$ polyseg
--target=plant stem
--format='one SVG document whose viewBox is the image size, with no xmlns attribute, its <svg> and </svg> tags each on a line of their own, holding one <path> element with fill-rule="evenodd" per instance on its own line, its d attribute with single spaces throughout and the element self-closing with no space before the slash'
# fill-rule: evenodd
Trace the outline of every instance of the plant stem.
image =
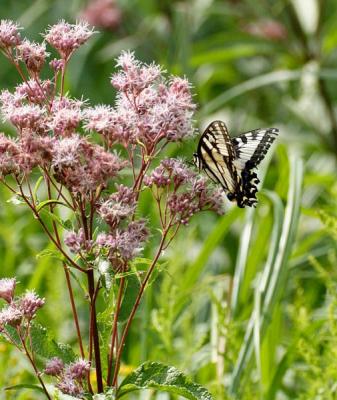
<svg viewBox="0 0 337 400">
<path fill-rule="evenodd" d="M 90 300 L 91 327 L 93 329 L 90 329 L 93 343 L 95 358 L 96 376 L 98 393 L 103 393 L 103 386 L 102 373 L 100 351 L 99 340 L 97 323 L 95 303 L 95 293 L 94 272 L 91 268 L 87 272 L 88 281 L 88 285 Z"/>
<path fill-rule="evenodd" d="M 26 344 L 21 335 L 19 331 L 18 333 L 19 333 L 20 340 L 24 350 L 25 354 L 29 360 L 39 381 L 45 393 L 48 400 L 52 400 L 41 377 L 39 372 L 34 361 L 27 348 Z"/>
<path fill-rule="evenodd" d="M 117 381 L 120 364 L 121 358 L 122 353 L 125 341 L 130 327 L 136 312 L 139 306 L 143 293 L 159 258 L 164 245 L 167 234 L 169 229 L 165 229 L 162 234 L 162 237 L 158 248 L 157 253 L 150 266 L 142 283 L 134 305 L 127 321 L 117 350 L 115 366 L 112 384 L 117 390 L 117 386 L 118 382 Z"/>
<path fill-rule="evenodd" d="M 38 212 L 35 207 L 31 204 L 26 196 L 23 191 L 21 185 L 18 181 L 18 183 L 20 190 L 21 196 L 30 208 L 36 218 L 40 223 L 49 238 L 55 245 L 62 254 L 69 262 L 73 267 L 82 272 L 87 272 L 83 269 L 73 261 L 63 249 L 63 248 L 58 245 L 57 241 L 52 235 L 42 219 L 41 218 Z"/>
<path fill-rule="evenodd" d="M 69 271 L 67 266 L 65 262 L 63 262 L 63 267 L 66 279 L 67 287 L 71 304 L 72 312 L 76 330 L 79 344 L 81 357 L 84 359 L 85 357 L 82 338 L 80 329 L 79 324 L 78 316 L 75 303 L 73 291 L 71 283 Z M 61 247 L 61 243 L 60 238 L 57 227 L 55 221 L 52 221 L 53 230 L 59 247 Z M 51 199 L 52 197 L 51 192 L 50 181 L 50 177 L 48 173 L 45 176 L 46 186 L 47 184 L 48 198 Z M 53 205 L 50 205 L 50 211 L 53 215 L 54 209 Z M 90 389 L 90 384 L 88 381 L 89 387 Z"/>
<path fill-rule="evenodd" d="M 118 318 L 122 300 L 123 293 L 124 291 L 125 281 L 125 277 L 122 277 L 120 281 L 117 298 L 116 306 L 114 315 L 112 332 L 110 349 L 109 353 L 108 364 L 107 385 L 111 387 L 112 369 L 113 355 L 115 346 L 115 342 L 117 337 L 118 323 Z M 116 349 L 117 347 L 117 341 L 116 343 Z"/>
</svg>

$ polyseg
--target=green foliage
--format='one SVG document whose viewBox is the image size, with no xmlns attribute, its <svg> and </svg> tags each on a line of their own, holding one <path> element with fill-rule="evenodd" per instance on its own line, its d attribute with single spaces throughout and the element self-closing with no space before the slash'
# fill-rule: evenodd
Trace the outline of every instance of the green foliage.
<svg viewBox="0 0 337 400">
<path fill-rule="evenodd" d="M 139 370 L 134 367 L 147 360 L 154 360 L 186 372 L 197 383 L 206 387 L 215 399 L 266 400 L 336 399 L 337 270 L 336 231 L 337 202 L 336 168 L 337 38 L 336 28 L 337 4 L 332 0 L 303 2 L 287 1 L 261 1 L 258 6 L 250 0 L 228 1 L 184 1 L 122 0 L 117 2 L 122 11 L 120 26 L 113 30 L 96 29 L 101 32 L 72 60 L 65 87 L 75 96 L 93 99 L 97 103 L 111 103 L 114 94 L 108 82 L 112 71 L 112 59 L 123 49 L 134 49 L 140 59 L 159 62 L 171 73 L 185 75 L 193 82 L 198 108 L 196 124 L 201 129 L 213 118 L 225 119 L 232 134 L 254 128 L 272 126 L 280 128 L 276 150 L 265 171 L 257 209 L 250 212 L 231 207 L 224 216 L 217 219 L 208 214 L 198 216 L 179 235 L 161 261 L 161 270 L 148 288 L 130 332 L 120 370 L 126 377 L 120 393 L 126 399 L 160 399 L 160 386 L 167 376 L 167 367 L 159 367 L 161 381 L 144 367 Z M 0 238 L 1 276 L 18 276 L 18 292 L 33 287 L 47 300 L 34 328 L 34 344 L 40 356 L 59 355 L 71 361 L 75 355 L 53 341 L 37 323 L 42 323 L 55 338 L 73 347 L 77 356 L 76 333 L 71 317 L 62 263 L 29 211 L 19 203 L 18 198 L 1 187 Z M 86 1 L 2 0 L 2 18 L 18 19 L 26 27 L 30 37 L 39 39 L 38 32 L 59 19 L 76 20 Z M 45 399 L 40 392 L 29 389 L 36 381 L 29 366 L 17 352 L 3 340 L 0 344 L 0 388 L 14 387 L 0 394 L 4 400 Z M 107 299 L 99 304 L 99 324 L 104 328 L 100 339 L 106 354 L 113 315 L 114 290 L 110 289 Z M 154 248 L 152 242 L 127 278 L 126 294 L 131 300 L 137 285 L 137 274 L 146 269 Z M 251 33 L 267 19 L 281 23 L 286 33 L 286 39 L 274 39 L 265 35 L 255 36 Z M 66 207 L 58 206 L 59 214 L 50 214 L 50 203 L 40 203 L 43 220 L 51 219 L 64 230 L 72 230 Z M 74 288 L 81 327 L 86 335 L 88 305 L 78 276 L 74 273 L 77 280 Z M 15 71 L 3 60 L 0 71 L 1 87 L 14 86 L 18 81 Z M 197 140 L 185 145 L 167 147 L 167 154 L 191 159 Z M 152 220 L 158 217 L 145 193 L 140 204 Z M 41 187 L 37 180 L 32 196 L 38 200 Z M 293 158 L 293 152 L 299 152 L 304 162 L 304 171 L 298 157 Z M 130 311 L 131 301 L 123 304 L 123 312 Z M 12 132 L 9 126 L 1 124 L 1 131 Z M 145 395 L 138 390 L 154 385 Z M 177 392 L 172 392 L 166 398 L 177 399 Z M 126 393 L 128 381 L 134 391 Z M 105 285 L 112 284 L 106 275 Z M 297 11 L 295 3 L 304 5 Z M 103 353 L 103 369 L 107 358 Z M 113 398 L 108 393 L 104 400 Z"/>
<path fill-rule="evenodd" d="M 155 362 L 148 362 L 143 364 L 133 372 L 125 378 L 119 387 L 117 394 L 117 400 L 126 394 L 133 391 L 144 389 L 155 389 L 161 391 L 165 391 L 173 394 L 177 394 L 187 399 L 194 400 L 211 400 L 212 398 L 209 392 L 204 388 L 194 383 L 190 380 L 181 372 L 174 368 Z"/>
</svg>

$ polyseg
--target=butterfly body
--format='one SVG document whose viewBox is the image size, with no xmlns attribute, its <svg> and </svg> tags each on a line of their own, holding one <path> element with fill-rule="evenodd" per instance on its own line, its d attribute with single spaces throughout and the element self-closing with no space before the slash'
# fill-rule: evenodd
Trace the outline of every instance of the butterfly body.
<svg viewBox="0 0 337 400">
<path fill-rule="evenodd" d="M 253 171 L 264 158 L 278 133 L 278 129 L 274 128 L 264 129 L 258 129 L 244 133 L 237 137 L 233 138 L 229 136 L 227 128 L 224 122 L 220 121 L 214 121 L 205 130 L 200 139 L 198 146 L 197 151 L 194 155 L 194 162 L 199 170 L 204 170 L 210 179 L 216 183 L 220 184 L 224 190 L 229 200 L 236 201 L 239 207 L 252 206 L 256 206 L 257 201 L 256 196 L 259 180 L 256 173 Z"/>
</svg>

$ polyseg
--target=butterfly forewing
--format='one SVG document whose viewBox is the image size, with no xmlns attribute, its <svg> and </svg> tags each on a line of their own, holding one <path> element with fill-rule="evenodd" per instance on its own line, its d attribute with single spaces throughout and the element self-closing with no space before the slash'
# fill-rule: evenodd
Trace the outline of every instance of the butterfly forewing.
<svg viewBox="0 0 337 400">
<path fill-rule="evenodd" d="M 209 177 L 213 181 L 222 185 L 225 190 L 231 192 L 235 190 L 236 184 L 235 170 L 233 165 L 233 161 L 235 154 L 233 146 L 225 124 L 221 121 L 214 121 L 207 127 L 200 140 L 198 148 L 197 155 L 201 161 L 201 166 Z"/>
</svg>

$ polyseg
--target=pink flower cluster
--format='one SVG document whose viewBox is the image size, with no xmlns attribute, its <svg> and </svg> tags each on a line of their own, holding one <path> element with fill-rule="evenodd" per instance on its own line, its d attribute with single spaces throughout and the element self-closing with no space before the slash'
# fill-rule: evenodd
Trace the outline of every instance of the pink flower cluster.
<svg viewBox="0 0 337 400">
<path fill-rule="evenodd" d="M 117 64 L 122 70 L 114 74 L 111 79 L 112 84 L 118 92 L 116 107 L 98 106 L 85 111 L 87 121 L 85 126 L 88 131 L 95 131 L 101 134 L 109 146 L 116 142 L 122 144 L 126 147 L 131 144 L 135 144 L 139 141 L 143 143 L 149 154 L 160 140 L 177 141 L 193 134 L 192 118 L 195 107 L 192 101 L 190 86 L 187 80 L 175 77 L 165 82 L 161 68 L 153 64 L 147 65 L 136 60 L 133 53 L 124 52 L 117 60 Z"/>
<path fill-rule="evenodd" d="M 0 299 L 5 300 L 8 304 L 0 310 L 0 332 L 4 330 L 7 325 L 14 327 L 18 327 L 23 324 L 31 321 L 35 317 L 38 310 L 43 306 L 45 301 L 41 298 L 33 291 L 26 291 L 21 297 L 15 297 L 16 278 L 4 278 L 0 280 Z"/>
<path fill-rule="evenodd" d="M 175 159 L 164 159 L 161 163 L 150 175 L 144 178 L 144 184 L 152 189 L 157 200 L 159 201 L 164 193 L 166 197 L 164 202 L 168 205 L 163 212 L 171 214 L 164 217 L 173 224 L 179 223 L 183 224 L 187 224 L 192 216 L 197 213 L 204 210 L 211 210 L 223 215 L 223 193 L 220 189 L 215 190 L 208 185 L 207 180 L 199 176 L 188 168 L 182 161 Z"/>
<path fill-rule="evenodd" d="M 84 392 L 83 384 L 82 380 L 90 370 L 90 362 L 83 359 L 80 359 L 65 366 L 61 359 L 54 357 L 47 362 L 44 370 L 45 374 L 57 377 L 58 379 L 56 386 L 58 388 L 64 393 L 76 397 L 81 397 Z"/>
<path fill-rule="evenodd" d="M 94 32 L 91 28 L 90 30 L 88 23 L 84 22 L 80 22 L 73 25 L 68 23 L 64 21 L 60 21 L 60 22 L 50 27 L 47 31 L 44 36 L 45 40 L 54 48 L 58 51 L 60 55 L 63 59 L 68 60 L 74 51 L 82 45 L 91 37 Z"/>
</svg>

